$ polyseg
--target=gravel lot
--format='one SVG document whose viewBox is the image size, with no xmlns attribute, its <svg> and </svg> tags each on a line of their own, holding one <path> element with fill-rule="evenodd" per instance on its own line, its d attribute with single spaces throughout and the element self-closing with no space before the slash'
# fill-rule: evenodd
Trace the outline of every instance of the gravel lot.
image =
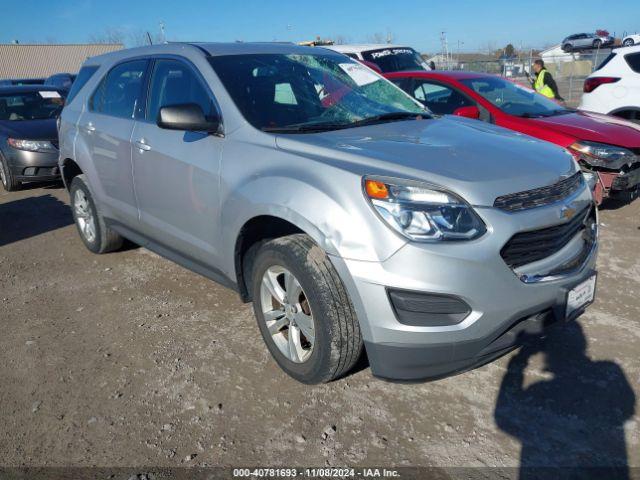
<svg viewBox="0 0 640 480">
<path fill-rule="evenodd" d="M 73 226 L 65 190 L 57 185 L 10 193 L 0 192 L 0 466 L 193 466 L 222 465 L 343 466 L 400 465 L 497 467 L 595 465 L 640 467 L 640 203 L 603 209 L 597 302 L 579 319 L 541 341 L 472 372 L 432 383 L 394 384 L 373 378 L 365 362 L 353 375 L 325 386 L 310 387 L 296 383 L 281 372 L 264 347 L 249 305 L 242 304 L 236 294 L 136 246 L 100 257 L 85 250 Z"/>
</svg>

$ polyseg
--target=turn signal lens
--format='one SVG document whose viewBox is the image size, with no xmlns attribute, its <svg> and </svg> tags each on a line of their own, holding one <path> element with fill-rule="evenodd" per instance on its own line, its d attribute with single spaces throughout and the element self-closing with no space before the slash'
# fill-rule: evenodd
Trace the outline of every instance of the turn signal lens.
<svg viewBox="0 0 640 480">
<path fill-rule="evenodd" d="M 366 191 L 367 195 L 371 198 L 380 199 L 386 199 L 390 196 L 386 185 L 380 181 L 370 180 L 366 180 Z"/>
</svg>

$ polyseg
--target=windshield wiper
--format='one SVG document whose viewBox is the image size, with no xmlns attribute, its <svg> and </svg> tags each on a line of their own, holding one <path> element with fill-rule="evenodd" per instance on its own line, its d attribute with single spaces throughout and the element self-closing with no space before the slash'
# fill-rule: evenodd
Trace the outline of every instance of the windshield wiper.
<svg viewBox="0 0 640 480">
<path fill-rule="evenodd" d="M 524 118 L 545 118 L 554 116 L 567 114 L 576 112 L 575 110 L 569 109 L 560 109 L 554 111 L 534 114 L 526 112 L 518 116 Z"/>
<path fill-rule="evenodd" d="M 351 124 L 322 123 L 318 124 L 309 124 L 293 125 L 278 127 L 263 127 L 262 131 L 270 133 L 305 133 L 329 131 L 345 128 Z"/>
<path fill-rule="evenodd" d="M 431 116 L 425 112 L 425 113 L 397 112 L 391 112 L 370 117 L 357 121 L 351 123 L 347 126 L 352 127 L 370 125 L 378 123 L 383 123 L 389 121 L 405 120 L 410 119 L 421 120 L 427 118 L 431 118 Z"/>
</svg>

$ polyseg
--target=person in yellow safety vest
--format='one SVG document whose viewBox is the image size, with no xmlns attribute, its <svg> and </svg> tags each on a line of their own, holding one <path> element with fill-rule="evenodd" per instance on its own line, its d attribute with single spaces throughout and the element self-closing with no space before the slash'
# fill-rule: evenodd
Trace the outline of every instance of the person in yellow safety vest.
<svg viewBox="0 0 640 480">
<path fill-rule="evenodd" d="M 560 96 L 557 85 L 551 74 L 545 68 L 543 60 L 539 59 L 533 63 L 533 69 L 536 75 L 534 79 L 530 79 L 533 87 L 537 92 L 549 98 L 562 101 L 564 99 Z"/>
</svg>

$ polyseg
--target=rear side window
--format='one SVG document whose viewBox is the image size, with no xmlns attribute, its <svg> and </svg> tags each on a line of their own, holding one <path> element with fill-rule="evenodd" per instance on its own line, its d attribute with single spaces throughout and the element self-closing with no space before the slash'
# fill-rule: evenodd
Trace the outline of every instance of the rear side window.
<svg viewBox="0 0 640 480">
<path fill-rule="evenodd" d="M 67 96 L 67 103 L 70 103 L 73 99 L 79 92 L 82 88 L 89 80 L 97 70 L 99 66 L 86 66 L 81 68 L 77 76 L 73 82 Z"/>
<path fill-rule="evenodd" d="M 616 53 L 610 53 L 600 64 L 600 65 L 594 70 L 597 71 L 601 69 L 611 61 L 616 55 Z"/>
<path fill-rule="evenodd" d="M 152 121 L 156 120 L 161 107 L 189 103 L 195 103 L 201 107 L 207 117 L 215 113 L 213 101 L 211 97 L 192 69 L 183 62 L 175 60 L 158 60 L 155 64 L 151 82 L 151 87 L 146 118 Z"/>
<path fill-rule="evenodd" d="M 147 64 L 147 60 L 136 60 L 117 65 L 107 73 L 92 96 L 89 103 L 89 108 L 94 112 L 122 118 L 132 118 L 142 90 L 143 79 Z"/>
<path fill-rule="evenodd" d="M 632 53 L 634 54 L 629 54 L 625 55 L 625 59 L 627 63 L 632 70 L 637 73 L 640 73 L 640 53 Z"/>
</svg>

